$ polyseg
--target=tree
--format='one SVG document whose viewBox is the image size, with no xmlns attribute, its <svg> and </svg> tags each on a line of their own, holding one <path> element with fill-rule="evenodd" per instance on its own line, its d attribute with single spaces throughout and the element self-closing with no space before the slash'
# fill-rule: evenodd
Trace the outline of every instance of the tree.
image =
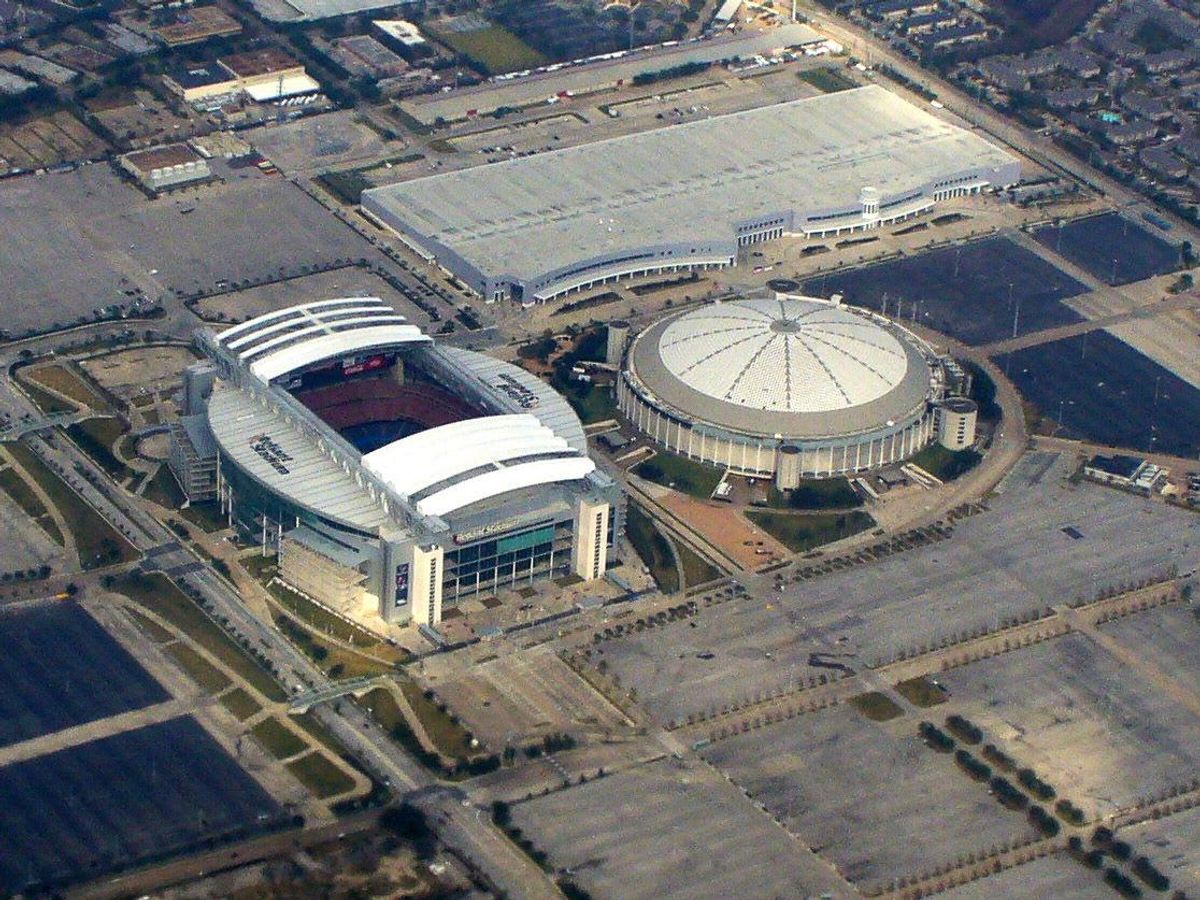
<svg viewBox="0 0 1200 900">
<path fill-rule="evenodd" d="M 511 822 L 511 809 L 509 804 L 503 801 L 497 800 L 492 802 L 492 817 L 495 824 L 502 828 L 506 828 Z"/>
<path fill-rule="evenodd" d="M 407 802 L 397 807 L 390 808 L 382 814 L 379 821 L 381 826 L 403 840 L 411 843 L 421 859 L 429 859 L 436 849 L 436 837 L 428 822 L 424 813 L 418 808 Z"/>
</svg>

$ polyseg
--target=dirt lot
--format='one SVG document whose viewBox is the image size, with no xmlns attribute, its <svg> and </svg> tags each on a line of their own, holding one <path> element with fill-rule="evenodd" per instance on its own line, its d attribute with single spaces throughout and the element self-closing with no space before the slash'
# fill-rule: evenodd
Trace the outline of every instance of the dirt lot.
<svg viewBox="0 0 1200 900">
<path fill-rule="evenodd" d="M 546 647 L 518 656 L 507 656 L 472 666 L 468 672 L 431 675 L 428 679 L 438 693 L 488 747 L 501 748 L 507 744 L 521 744 L 541 735 L 562 731 L 612 732 L 622 730 L 627 722 L 625 717 L 564 664 Z"/>
<path fill-rule="evenodd" d="M 186 347 L 166 346 L 126 350 L 82 360 L 79 365 L 102 386 L 122 396 L 133 393 L 138 387 L 156 390 L 177 387 L 184 368 L 196 360 L 196 355 Z"/>
</svg>

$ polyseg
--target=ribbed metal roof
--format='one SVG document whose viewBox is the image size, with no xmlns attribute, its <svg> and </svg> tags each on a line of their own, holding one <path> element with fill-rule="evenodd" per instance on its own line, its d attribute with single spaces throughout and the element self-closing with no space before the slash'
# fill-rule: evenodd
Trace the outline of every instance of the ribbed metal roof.
<svg viewBox="0 0 1200 900">
<path fill-rule="evenodd" d="M 638 336 L 627 358 L 629 382 L 652 403 L 688 422 L 744 434 L 809 440 L 870 433 L 920 414 L 933 391 L 933 373 L 916 339 L 891 322 L 863 311 L 809 298 L 754 298 L 707 305 L 657 322 Z"/>
<path fill-rule="evenodd" d="M 664 367 L 691 388 L 711 398 L 758 410 L 806 413 L 845 409 L 880 398 L 901 383 L 908 367 L 908 356 L 898 340 L 873 320 L 841 307 L 812 300 L 758 298 L 706 306 L 674 320 L 663 332 L 658 344 Z"/>
</svg>

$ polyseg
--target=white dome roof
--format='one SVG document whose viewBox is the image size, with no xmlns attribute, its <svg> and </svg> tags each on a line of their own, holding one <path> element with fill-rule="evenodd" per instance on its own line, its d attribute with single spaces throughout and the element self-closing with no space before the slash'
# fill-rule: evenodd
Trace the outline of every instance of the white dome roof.
<svg viewBox="0 0 1200 900">
<path fill-rule="evenodd" d="M 688 387 L 715 400 L 753 410 L 786 413 L 815 413 L 842 410 L 867 404 L 888 394 L 902 383 L 909 368 L 909 354 L 894 335 L 864 313 L 814 300 L 757 298 L 713 304 L 678 317 L 663 330 L 658 345 L 662 366 Z"/>
</svg>

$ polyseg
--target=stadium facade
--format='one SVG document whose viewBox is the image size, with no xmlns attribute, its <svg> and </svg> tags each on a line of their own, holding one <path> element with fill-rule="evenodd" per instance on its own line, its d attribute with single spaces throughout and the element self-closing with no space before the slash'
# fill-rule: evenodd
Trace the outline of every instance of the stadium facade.
<svg viewBox="0 0 1200 900">
<path fill-rule="evenodd" d="M 945 199 L 1017 183 L 1021 173 L 1018 159 L 976 135 L 932 115 L 880 87 L 870 86 L 741 112 L 368 190 L 361 195 L 362 210 L 490 301 L 542 302 L 624 277 L 735 265 L 739 247 L 788 235 L 825 238 L 866 231 L 918 216 Z"/>
<path fill-rule="evenodd" d="M 565 400 L 546 384 L 525 371 L 488 356 L 435 343 L 378 298 L 344 298 L 304 304 L 264 315 L 220 332 L 201 330 L 196 337 L 208 360 L 186 370 L 183 417 L 173 430 L 172 469 L 192 501 L 215 500 L 230 523 L 278 555 L 282 581 L 353 619 L 436 625 L 446 604 L 567 574 L 590 580 L 604 576 L 608 550 L 622 526 L 621 490 L 589 459 L 582 424 Z"/>
<path fill-rule="evenodd" d="M 774 477 L 780 489 L 795 488 L 800 479 L 848 474 L 897 463 L 919 451 L 936 437 L 939 406 L 947 391 L 945 365 L 933 348 L 892 320 L 839 302 L 777 293 L 701 305 L 660 319 L 637 336 L 626 351 L 617 387 L 619 408 L 639 429 L 668 450 L 749 476 Z"/>
</svg>

